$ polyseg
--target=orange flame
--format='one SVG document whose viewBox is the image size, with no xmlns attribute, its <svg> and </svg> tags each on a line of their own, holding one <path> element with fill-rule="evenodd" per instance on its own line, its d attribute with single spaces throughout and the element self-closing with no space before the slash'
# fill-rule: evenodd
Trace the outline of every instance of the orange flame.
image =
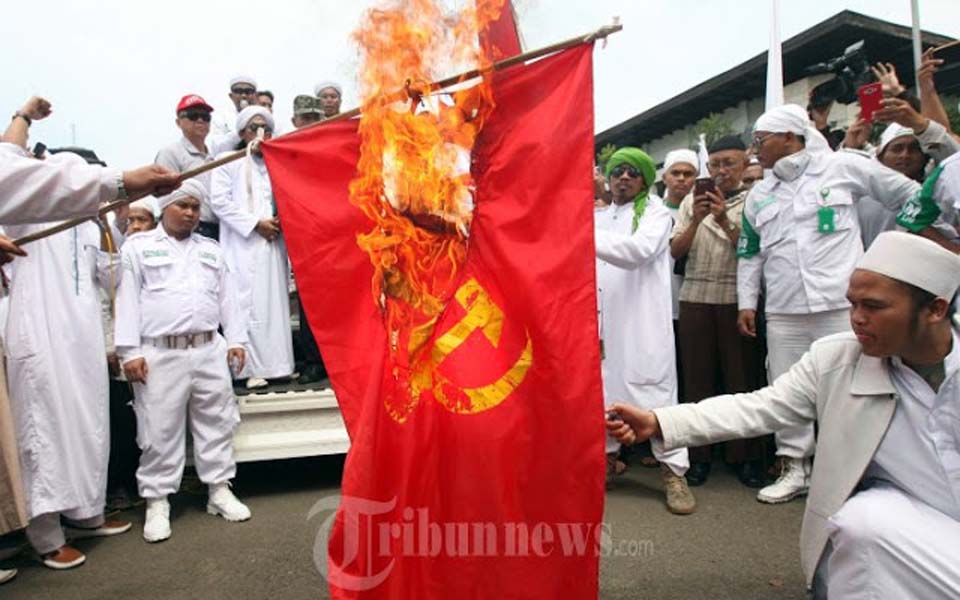
<svg viewBox="0 0 960 600">
<path fill-rule="evenodd" d="M 369 233 L 358 235 L 358 245 L 369 254 L 375 270 L 372 285 L 373 300 L 382 308 L 389 337 L 392 373 L 398 383 L 396 395 L 385 399 L 389 414 L 402 423 L 418 402 L 420 393 L 430 386 L 433 365 L 425 343 L 432 337 L 435 322 L 451 297 L 466 255 L 475 191 L 470 171 L 470 152 L 494 105 L 490 78 L 486 75 L 478 84 L 451 94 L 427 95 L 429 83 L 458 68 L 491 65 L 478 46 L 478 32 L 499 15 L 505 0 L 480 0 L 456 14 L 445 14 L 438 0 L 397 0 L 391 6 L 372 10 L 365 24 L 353 36 L 362 49 L 363 65 L 361 73 L 362 114 L 359 127 L 361 150 L 357 176 L 350 184 L 350 199 L 374 223 Z M 398 100 L 397 91 L 406 90 L 406 99 Z"/>
</svg>

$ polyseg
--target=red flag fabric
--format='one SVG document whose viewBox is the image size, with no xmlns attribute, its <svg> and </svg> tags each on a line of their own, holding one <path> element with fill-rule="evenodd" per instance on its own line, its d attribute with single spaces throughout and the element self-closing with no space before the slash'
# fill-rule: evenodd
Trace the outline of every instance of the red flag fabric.
<svg viewBox="0 0 960 600">
<path fill-rule="evenodd" d="M 486 55 L 495 61 L 521 54 L 522 50 L 516 18 L 511 0 L 505 0 L 499 16 L 496 20 L 490 22 L 485 29 L 481 31 L 479 37 L 481 46 L 484 50 Z"/>
<path fill-rule="evenodd" d="M 329 562 L 318 565 L 328 578 L 333 598 L 535 598 L 596 599 L 598 591 L 598 547 L 604 495 L 604 427 L 596 303 L 592 186 L 593 148 L 592 45 L 585 44 L 534 63 L 505 70 L 493 90 L 496 106 L 472 151 L 476 206 L 466 258 L 455 293 L 438 319 L 431 341 L 455 340 L 438 369 L 445 380 L 475 401 L 473 410 L 456 410 L 432 398 L 421 398 L 401 423 L 386 409 L 385 398 L 396 386 L 388 364 L 388 336 L 381 313 L 371 293 L 372 266 L 356 237 L 371 230 L 371 222 L 348 198 L 348 186 L 360 152 L 356 121 L 332 123 L 288 135 L 263 146 L 299 291 L 352 438 L 342 480 L 342 496 L 329 541 Z"/>
</svg>

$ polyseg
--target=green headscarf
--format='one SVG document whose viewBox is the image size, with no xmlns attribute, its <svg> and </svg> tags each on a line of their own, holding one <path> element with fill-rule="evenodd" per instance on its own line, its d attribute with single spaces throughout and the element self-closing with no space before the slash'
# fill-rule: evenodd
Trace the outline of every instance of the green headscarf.
<svg viewBox="0 0 960 600">
<path fill-rule="evenodd" d="M 634 215 L 631 230 L 636 231 L 638 223 L 644 212 L 648 201 L 648 194 L 656 177 L 656 167 L 652 158 L 641 149 L 632 147 L 625 147 L 619 149 L 611 156 L 606 165 L 605 175 L 608 179 L 613 169 L 622 164 L 627 164 L 640 171 L 644 180 L 644 188 L 633 200 Z"/>
</svg>

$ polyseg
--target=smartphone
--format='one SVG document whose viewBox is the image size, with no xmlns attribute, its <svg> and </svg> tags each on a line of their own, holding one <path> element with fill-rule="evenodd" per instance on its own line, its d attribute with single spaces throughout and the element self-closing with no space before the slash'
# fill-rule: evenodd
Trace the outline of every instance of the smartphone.
<svg viewBox="0 0 960 600">
<path fill-rule="evenodd" d="M 882 85 L 879 81 L 859 87 L 857 93 L 861 109 L 860 117 L 868 123 L 872 123 L 874 112 L 881 108 L 881 102 L 883 98 Z"/>
<path fill-rule="evenodd" d="M 711 178 L 699 178 L 695 180 L 694 197 L 703 196 L 709 191 L 715 193 L 717 192 L 716 182 Z"/>
</svg>

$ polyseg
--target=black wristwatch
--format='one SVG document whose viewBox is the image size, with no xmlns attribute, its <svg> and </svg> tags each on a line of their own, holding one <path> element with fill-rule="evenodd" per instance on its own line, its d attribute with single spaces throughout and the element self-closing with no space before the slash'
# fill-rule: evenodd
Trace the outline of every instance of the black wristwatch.
<svg viewBox="0 0 960 600">
<path fill-rule="evenodd" d="M 16 111 L 13 115 L 11 120 L 15 120 L 17 117 L 24 119 L 27 123 L 28 127 L 32 125 L 32 119 L 26 114 L 20 111 Z"/>
</svg>

